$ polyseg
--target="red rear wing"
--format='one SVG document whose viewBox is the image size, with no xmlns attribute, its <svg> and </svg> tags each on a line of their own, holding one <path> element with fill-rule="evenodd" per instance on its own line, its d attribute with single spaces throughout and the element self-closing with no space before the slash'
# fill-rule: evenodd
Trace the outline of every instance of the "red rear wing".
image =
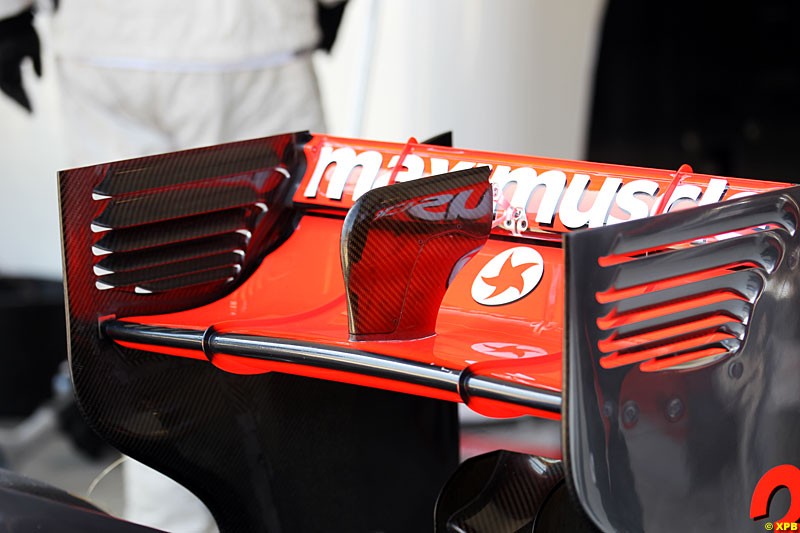
<svg viewBox="0 0 800 533">
<path fill-rule="evenodd" d="M 416 143 L 384 143 L 299 133 L 66 171 L 59 175 L 73 368 L 78 396 L 84 404 L 98 402 L 95 391 L 102 372 L 125 376 L 126 368 L 177 359 L 233 375 L 289 374 L 462 403 L 485 415 L 561 417 L 565 382 L 576 395 L 592 391 L 591 372 L 635 372 L 667 376 L 708 367 L 738 356 L 752 328 L 758 298 L 777 269 L 789 247 L 779 239 L 794 234 L 795 197 L 780 195 L 787 184 L 694 174 L 688 167 L 669 171 L 456 149 Z M 604 439 L 594 422 L 571 415 L 573 427 L 592 427 L 567 443 L 580 455 L 578 488 L 596 501 L 601 497 L 586 488 L 588 458 Z M 132 427 L 122 422 L 111 430 L 123 450 Z M 605 406 L 577 395 L 570 404 L 604 413 Z M 590 252 L 564 257 L 563 237 Z M 110 351 L 126 354 L 123 366 L 107 364 Z M 597 523 L 631 524 L 593 515 Z M 562 376 L 562 368 L 572 359 L 572 376 Z M 583 353 L 593 353 L 593 360 L 577 365 Z M 565 287 L 571 287 L 568 324 Z M 590 248 L 595 230 L 603 245 Z"/>
<path fill-rule="evenodd" d="M 469 403 L 475 410 L 498 417 L 529 413 L 553 418 L 559 414 L 564 303 L 564 262 L 559 235 L 565 231 L 603 226 L 698 205 L 705 205 L 784 187 L 784 184 L 637 168 L 464 150 L 414 143 L 383 143 L 315 135 L 303 143 L 287 136 L 184 153 L 183 160 L 170 155 L 62 172 L 69 290 L 98 304 L 90 309 L 106 335 L 121 345 L 174 356 L 208 360 L 221 369 L 237 373 L 287 372 Z M 405 314 L 387 297 L 388 277 L 413 270 L 418 251 L 399 266 L 400 241 L 417 231 L 398 228 L 367 254 L 382 260 L 360 279 L 361 290 L 381 294 L 379 304 L 401 321 L 411 317 L 410 307 L 429 297 L 438 311 L 430 330 L 387 342 L 352 334 L 340 254 L 341 220 L 357 199 L 392 182 L 427 184 L 426 176 L 485 168 L 493 191 L 491 239 L 485 246 L 477 242 L 449 259 L 433 256 L 415 267 L 415 280 L 430 277 L 441 262 L 448 276 L 407 296 Z M 439 196 L 426 200 L 411 187 L 405 198 L 392 199 L 390 209 L 416 212 L 417 219 L 462 221 Z M 612 366 L 621 356 L 610 354 L 605 362 Z M 411 278 L 403 280 L 397 291 L 409 286 Z M 309 345 L 325 352 L 311 356 Z M 165 314 L 158 311 L 189 308 Z"/>
</svg>

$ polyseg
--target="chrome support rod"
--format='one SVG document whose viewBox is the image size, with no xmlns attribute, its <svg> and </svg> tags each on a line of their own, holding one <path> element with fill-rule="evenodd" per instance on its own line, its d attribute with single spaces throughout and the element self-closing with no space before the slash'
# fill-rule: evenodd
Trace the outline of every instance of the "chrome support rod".
<svg viewBox="0 0 800 533">
<path fill-rule="evenodd" d="M 215 332 L 211 329 L 205 331 L 188 329 L 160 327 L 112 320 L 102 324 L 102 330 L 110 339 L 159 346 L 192 349 L 202 352 L 211 360 L 218 353 L 264 360 L 290 363 L 353 373 L 418 385 L 457 394 L 464 398 L 482 398 L 500 401 L 554 413 L 561 413 L 562 398 L 559 393 L 525 386 L 490 377 L 471 375 L 461 381 L 459 391 L 460 371 L 439 366 L 342 347 L 326 346 L 307 342 L 259 336 Z"/>
</svg>

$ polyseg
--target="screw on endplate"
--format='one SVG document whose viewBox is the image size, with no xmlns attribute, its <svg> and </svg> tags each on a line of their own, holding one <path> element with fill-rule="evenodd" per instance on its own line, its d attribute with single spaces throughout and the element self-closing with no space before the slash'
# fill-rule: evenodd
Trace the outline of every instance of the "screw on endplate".
<svg viewBox="0 0 800 533">
<path fill-rule="evenodd" d="M 738 379 L 742 376 L 743 372 L 743 365 L 741 361 L 734 361 L 729 365 L 728 370 L 729 376 L 734 379 Z"/>
<path fill-rule="evenodd" d="M 679 420 L 683 415 L 685 410 L 683 402 L 678 398 L 673 398 L 667 403 L 666 410 L 666 416 L 667 420 L 671 422 L 675 422 Z"/>
<path fill-rule="evenodd" d="M 639 407 L 637 403 L 633 401 L 629 401 L 624 404 L 622 411 L 622 417 L 623 425 L 627 428 L 631 428 L 636 425 L 639 419 Z"/>
</svg>

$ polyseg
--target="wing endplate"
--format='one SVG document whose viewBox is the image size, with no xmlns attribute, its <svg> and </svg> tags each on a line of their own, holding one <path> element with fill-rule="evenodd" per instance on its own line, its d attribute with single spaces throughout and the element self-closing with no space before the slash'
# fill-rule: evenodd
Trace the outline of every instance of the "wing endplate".
<svg viewBox="0 0 800 533">
<path fill-rule="evenodd" d="M 708 206 L 566 235 L 567 293 L 567 323 L 565 367 L 565 458 L 570 480 L 584 508 L 602 530 L 633 531 L 719 530 L 746 531 L 764 528 L 748 517 L 749 502 L 758 479 L 770 466 L 800 463 L 798 432 L 782 428 L 797 427 L 800 401 L 795 389 L 800 376 L 797 349 L 800 338 L 800 321 L 795 298 L 800 285 L 797 269 L 800 256 L 797 227 L 800 216 L 800 188 L 795 187 Z"/>
</svg>

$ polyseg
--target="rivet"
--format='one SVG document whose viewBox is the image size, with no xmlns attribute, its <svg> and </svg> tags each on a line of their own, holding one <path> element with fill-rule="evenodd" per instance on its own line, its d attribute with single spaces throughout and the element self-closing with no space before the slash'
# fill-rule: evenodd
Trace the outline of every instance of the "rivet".
<svg viewBox="0 0 800 533">
<path fill-rule="evenodd" d="M 739 379 L 743 374 L 743 365 L 741 361 L 733 361 L 728 368 L 729 376 L 734 379 Z"/>
<path fill-rule="evenodd" d="M 666 415 L 667 419 L 671 422 L 675 422 L 679 420 L 683 415 L 684 411 L 684 406 L 682 401 L 678 398 L 672 398 L 667 404 L 666 411 Z"/>
<path fill-rule="evenodd" d="M 633 401 L 629 401 L 624 404 L 622 411 L 622 418 L 623 424 L 626 428 L 630 428 L 636 425 L 638 421 L 639 417 L 639 408 L 637 403 Z"/>
</svg>

